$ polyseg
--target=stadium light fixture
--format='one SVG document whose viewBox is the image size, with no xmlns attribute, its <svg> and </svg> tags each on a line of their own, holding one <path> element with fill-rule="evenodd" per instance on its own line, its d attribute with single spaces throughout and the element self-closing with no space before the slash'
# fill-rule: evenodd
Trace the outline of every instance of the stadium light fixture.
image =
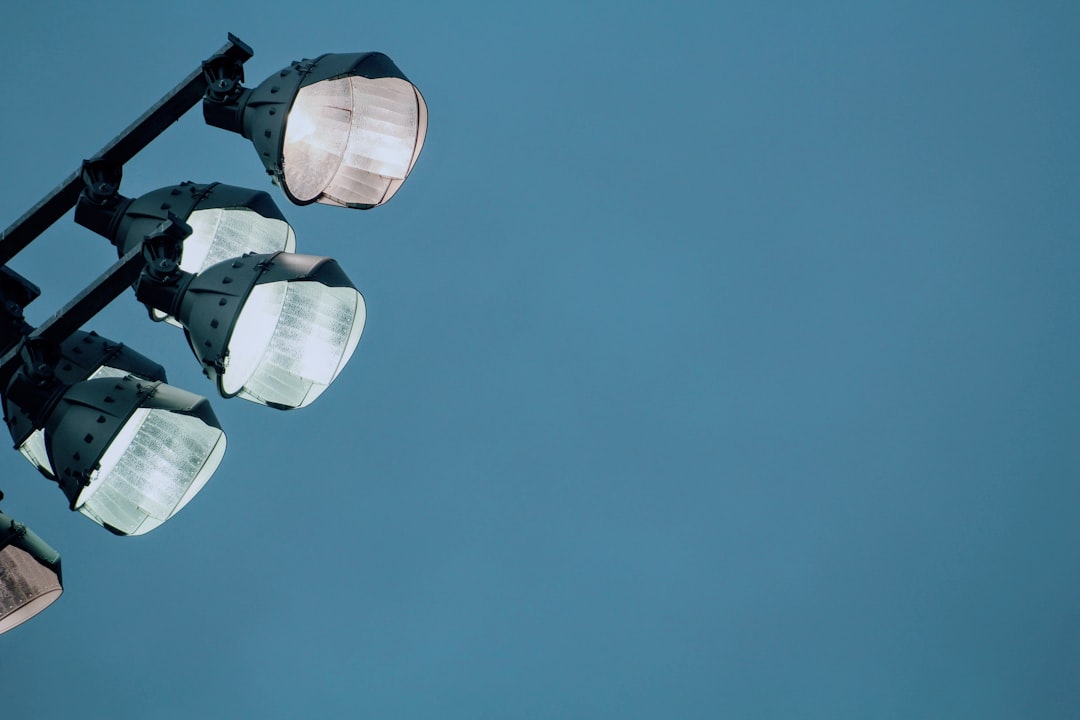
<svg viewBox="0 0 1080 720">
<path fill-rule="evenodd" d="M 239 133 L 251 140 L 268 173 L 292 202 L 301 205 L 315 202 L 365 210 L 385 203 L 397 192 L 414 167 L 426 137 L 429 112 L 423 96 L 387 55 L 376 52 L 349 54 L 327 54 L 293 63 L 252 89 L 242 88 L 242 70 L 237 62 L 223 61 L 214 66 L 218 77 L 203 102 L 204 116 L 209 125 Z"/>
<path fill-rule="evenodd" d="M 174 217 L 146 240 L 148 263 L 136 286 L 136 297 L 150 307 L 177 318 L 184 328 L 192 350 L 223 397 L 239 397 L 282 410 L 308 406 L 332 383 L 354 352 L 366 321 L 366 307 L 362 296 L 335 261 L 329 258 L 281 252 L 266 254 L 252 253 L 217 264 L 195 275 L 178 269 L 175 259 L 176 245 L 168 240 L 185 232 L 184 224 Z"/>
</svg>

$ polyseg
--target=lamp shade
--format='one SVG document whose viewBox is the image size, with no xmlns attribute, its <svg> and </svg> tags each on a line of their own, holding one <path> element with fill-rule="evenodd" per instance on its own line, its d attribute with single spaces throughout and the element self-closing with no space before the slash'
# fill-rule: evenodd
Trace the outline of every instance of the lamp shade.
<svg viewBox="0 0 1080 720">
<path fill-rule="evenodd" d="M 63 592 L 59 554 L 27 528 L 0 512 L 0 634 L 8 631 L 41 612 L 58 599 Z"/>
<path fill-rule="evenodd" d="M 127 374 L 123 377 L 89 379 L 69 387 L 53 409 L 45 425 L 45 443 L 49 461 L 72 508 L 118 535 L 140 535 L 152 530 L 180 511 L 203 487 L 221 461 L 226 445 L 225 436 L 206 399 L 160 382 L 147 382 Z"/>
<path fill-rule="evenodd" d="M 265 167 L 294 204 L 323 203 L 365 210 L 385 203 L 396 193 L 414 166 L 427 134 L 428 110 L 422 95 L 386 54 L 372 52 L 351 54 L 327 54 L 314 59 L 296 62 L 240 96 L 234 107 L 205 101 L 204 114 L 210 124 L 239 132 L 252 141 Z"/>
<path fill-rule="evenodd" d="M 186 331 L 192 349 L 224 397 L 237 396 L 282 410 L 309 405 L 332 383 L 352 355 L 361 336 L 366 317 L 365 301 L 336 262 L 330 258 L 284 253 L 266 255 L 252 254 L 213 266 L 192 279 L 180 299 L 178 315 Z"/>
</svg>

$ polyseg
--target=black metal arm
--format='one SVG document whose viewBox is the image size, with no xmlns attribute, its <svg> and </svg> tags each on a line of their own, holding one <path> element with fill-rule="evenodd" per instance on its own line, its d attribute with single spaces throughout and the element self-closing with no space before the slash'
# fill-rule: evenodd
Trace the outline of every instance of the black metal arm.
<svg viewBox="0 0 1080 720">
<path fill-rule="evenodd" d="M 136 247 L 126 254 L 109 269 L 43 324 L 27 335 L 28 340 L 42 339 L 52 343 L 59 344 L 93 317 L 133 284 L 146 264 L 141 247 Z M 17 347 L 6 353 L 0 361 L 0 389 L 20 366 L 21 361 Z"/>
<path fill-rule="evenodd" d="M 208 89 L 208 80 L 202 64 L 119 135 L 98 152 L 92 159 L 120 168 L 185 113 L 201 101 Z M 4 265 L 74 206 L 85 186 L 81 166 L 10 226 L 0 234 L 0 265 Z M 222 57 L 241 64 L 253 55 L 252 49 L 230 33 L 227 42 L 211 59 Z"/>
</svg>

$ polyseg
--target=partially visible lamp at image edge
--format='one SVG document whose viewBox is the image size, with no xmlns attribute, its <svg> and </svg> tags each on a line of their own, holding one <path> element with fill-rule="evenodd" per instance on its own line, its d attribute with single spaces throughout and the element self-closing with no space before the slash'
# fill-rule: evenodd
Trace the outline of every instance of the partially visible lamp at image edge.
<svg viewBox="0 0 1080 720">
<path fill-rule="evenodd" d="M 6 632 L 28 620 L 44 610 L 59 598 L 63 591 L 59 554 L 24 525 L 18 523 L 0 511 L 0 633 Z"/>
</svg>

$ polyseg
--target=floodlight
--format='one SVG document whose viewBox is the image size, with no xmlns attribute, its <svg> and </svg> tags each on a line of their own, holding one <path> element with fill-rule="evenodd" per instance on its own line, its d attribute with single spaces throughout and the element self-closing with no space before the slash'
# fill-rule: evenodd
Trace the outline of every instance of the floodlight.
<svg viewBox="0 0 1080 720">
<path fill-rule="evenodd" d="M 67 385 L 47 376 L 49 372 L 22 367 L 16 373 L 5 393 L 8 408 L 13 406 L 32 420 L 33 427 L 44 429 L 44 445 L 49 469 L 69 500 L 70 507 L 118 535 L 138 535 L 147 533 L 177 513 L 200 491 L 220 463 L 226 446 L 225 436 L 206 399 L 168 385 L 127 374 L 122 377 L 99 377 Z"/>
<path fill-rule="evenodd" d="M 422 148 L 427 130 L 427 106 L 420 92 L 385 54 L 373 52 L 352 54 L 325 54 L 313 60 L 294 62 L 253 89 L 244 89 L 227 79 L 218 92 L 212 84 L 203 105 L 207 123 L 238 133 L 251 140 L 265 167 L 292 202 L 303 205 L 316 202 L 365 210 L 386 203 L 398 190 L 411 171 Z"/>
<path fill-rule="evenodd" d="M 18 523 L 0 511 L 0 634 L 8 631 L 41 612 L 59 598 L 63 591 L 62 584 L 60 555 L 24 525 Z"/>
<path fill-rule="evenodd" d="M 223 397 L 237 396 L 281 410 L 308 406 L 331 384 L 354 352 L 367 317 L 364 299 L 336 262 L 330 258 L 283 253 L 251 254 L 212 266 L 196 276 L 178 273 L 164 282 L 145 271 L 136 289 L 138 299 L 180 319 L 192 349 Z"/>
</svg>

